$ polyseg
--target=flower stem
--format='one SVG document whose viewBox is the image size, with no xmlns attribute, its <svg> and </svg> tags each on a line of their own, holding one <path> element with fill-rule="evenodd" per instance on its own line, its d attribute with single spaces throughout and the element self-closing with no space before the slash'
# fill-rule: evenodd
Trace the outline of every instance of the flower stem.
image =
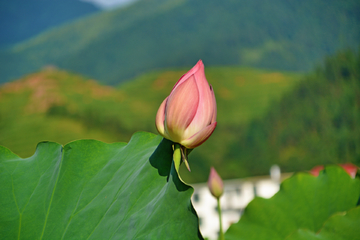
<svg viewBox="0 0 360 240">
<path fill-rule="evenodd" d="M 182 183 L 186 184 L 182 179 L 180 175 L 180 166 L 182 162 L 182 153 L 181 146 L 180 144 L 174 143 L 174 147 L 173 158 L 174 164 L 178 177 Z"/>
<path fill-rule="evenodd" d="M 222 217 L 221 210 L 220 201 L 220 197 L 218 198 L 217 199 L 218 212 L 219 216 L 219 240 L 223 240 L 225 239 L 224 236 L 222 225 Z"/>
<path fill-rule="evenodd" d="M 181 163 L 182 156 L 181 151 L 181 146 L 179 144 L 175 143 L 174 146 L 173 161 L 174 159 L 175 168 L 178 174 L 179 174 L 179 171 Z"/>
</svg>

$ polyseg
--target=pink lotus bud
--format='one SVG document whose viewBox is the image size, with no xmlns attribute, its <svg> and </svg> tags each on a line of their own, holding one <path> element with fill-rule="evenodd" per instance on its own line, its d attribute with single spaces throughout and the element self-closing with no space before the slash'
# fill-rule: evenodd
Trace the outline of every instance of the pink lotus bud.
<svg viewBox="0 0 360 240">
<path fill-rule="evenodd" d="M 180 78 L 173 88 L 169 96 L 163 101 L 158 110 L 156 117 L 156 126 L 158 131 L 163 137 L 180 144 L 189 149 L 195 148 L 207 140 L 213 132 L 217 124 L 216 119 L 217 110 L 215 96 L 212 88 L 208 83 L 205 76 L 204 67 L 201 59 L 192 69 Z"/>
<path fill-rule="evenodd" d="M 208 181 L 208 186 L 212 195 L 216 198 L 220 198 L 223 193 L 223 182 L 221 178 L 213 167 L 211 167 L 210 173 Z"/>
</svg>

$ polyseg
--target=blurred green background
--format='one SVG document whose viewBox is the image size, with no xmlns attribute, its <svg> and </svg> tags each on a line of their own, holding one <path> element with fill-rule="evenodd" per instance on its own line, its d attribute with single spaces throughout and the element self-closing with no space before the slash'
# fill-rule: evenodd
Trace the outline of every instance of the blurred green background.
<svg viewBox="0 0 360 240">
<path fill-rule="evenodd" d="M 207 181 L 210 166 L 214 166 L 224 179 L 267 174 L 272 164 L 278 164 L 283 171 L 307 170 L 318 164 L 350 162 L 360 165 L 360 1 L 309 1 L 293 2 L 282 0 L 269 1 L 163 0 L 139 0 L 109 9 L 105 4 L 73 1 L 16 0 L 11 2 L 3 1 L 0 5 L 0 40 L 0 133 L 0 144 L 7 147 L 22 157 L 27 157 L 33 154 L 39 141 L 54 141 L 64 144 L 77 139 L 92 138 L 107 142 L 128 141 L 135 131 L 147 131 L 156 133 L 154 122 L 156 111 L 162 101 L 170 92 L 175 82 L 200 59 L 204 61 L 207 80 L 213 85 L 218 105 L 218 125 L 212 137 L 188 156 L 192 172 L 181 171 L 187 182 Z"/>
</svg>

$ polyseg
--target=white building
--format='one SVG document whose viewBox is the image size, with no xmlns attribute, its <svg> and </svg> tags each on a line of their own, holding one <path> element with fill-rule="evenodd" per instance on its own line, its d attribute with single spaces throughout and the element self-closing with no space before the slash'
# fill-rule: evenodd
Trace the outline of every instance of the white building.
<svg viewBox="0 0 360 240">
<path fill-rule="evenodd" d="M 272 175 L 268 176 L 263 176 L 240 179 L 228 180 L 224 180 L 224 193 L 220 200 L 222 212 L 223 229 L 224 233 L 232 223 L 238 222 L 244 209 L 251 200 L 256 196 L 266 198 L 270 198 L 279 190 L 280 182 L 292 174 L 281 174 L 278 166 L 273 166 L 270 171 Z M 217 209 L 217 201 L 211 194 L 206 183 L 202 183 L 198 184 L 192 184 L 195 190 L 192 199 L 193 204 L 199 217 L 200 230 L 203 236 L 212 239 L 217 239 L 219 230 L 219 221 Z"/>
</svg>

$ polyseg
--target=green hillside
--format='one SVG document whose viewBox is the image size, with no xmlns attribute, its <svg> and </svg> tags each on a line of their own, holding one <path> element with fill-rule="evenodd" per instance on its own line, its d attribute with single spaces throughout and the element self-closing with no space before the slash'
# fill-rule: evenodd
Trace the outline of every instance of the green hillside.
<svg viewBox="0 0 360 240">
<path fill-rule="evenodd" d="M 10 1 L 0 1 L 0 47 L 10 46 L 11 45 L 28 39 L 38 34 L 47 29 L 66 23 L 95 12 L 99 11 L 99 8 L 89 3 L 77 0 L 28 0 L 12 0 Z"/>
<path fill-rule="evenodd" d="M 320 62 L 324 56 L 347 46 L 352 47 L 357 46 L 360 41 L 360 2 L 356 0 L 324 0 L 316 1 L 308 0 L 298 1 L 276 0 L 272 1 L 260 0 L 248 1 L 228 0 L 224 1 L 212 0 L 143 0 L 124 8 L 95 15 L 47 32 L 35 38 L 0 53 L 0 61 L 1 83 L 16 79 L 25 74 L 36 71 L 44 66 L 54 65 L 62 69 L 71 70 L 96 79 L 100 79 L 103 83 L 115 85 L 125 80 L 131 79 L 151 70 L 167 67 L 188 67 L 200 58 L 208 65 L 238 65 L 280 70 L 307 71 L 316 63 Z"/>
<path fill-rule="evenodd" d="M 107 142 L 128 141 L 131 135 L 136 131 L 150 131 L 156 133 L 154 121 L 157 109 L 162 101 L 170 92 L 174 84 L 189 69 L 169 69 L 165 71 L 158 71 L 143 75 L 116 88 L 102 85 L 78 75 L 50 68 L 37 73 L 31 74 L 19 80 L 0 86 L 0 145 L 6 146 L 16 153 L 23 157 L 32 155 L 38 142 L 45 140 L 54 141 L 64 144 L 75 139 L 86 138 L 93 138 Z M 210 140 L 198 148 L 190 156 L 190 162 L 192 169 L 192 174 L 185 173 L 184 177 L 189 181 L 197 181 L 206 179 L 211 164 L 215 164 L 225 157 L 229 144 L 237 137 L 231 129 L 263 116 L 271 103 L 278 100 L 283 93 L 288 91 L 300 80 L 300 75 L 292 73 L 267 71 L 247 68 L 229 67 L 206 67 L 205 71 L 208 81 L 214 86 L 218 107 L 218 126 Z M 245 173 L 239 172 L 239 177 Z"/>
<path fill-rule="evenodd" d="M 360 160 L 360 52 L 354 53 L 346 51 L 326 59 L 322 67 L 318 68 L 299 83 L 294 90 L 286 93 L 279 103 L 273 104 L 270 111 L 260 120 L 253 121 L 246 127 L 237 129 L 237 138 L 231 145 L 225 159 L 217 165 L 226 167 L 221 169 L 221 173 L 236 176 L 238 172 L 225 163 L 229 161 L 238 168 L 243 168 L 253 174 L 266 174 L 271 164 L 279 164 L 284 171 L 296 171 L 310 169 L 316 165 L 335 163 L 344 163 L 351 162 L 359 166 Z"/>
<path fill-rule="evenodd" d="M 109 132 L 105 132 L 99 129 L 95 129 L 87 127 L 81 122 L 75 119 L 69 118 L 48 116 L 47 113 L 53 104 L 68 103 L 76 110 L 78 106 L 76 100 L 88 101 L 90 102 L 100 98 L 106 101 L 115 101 L 111 98 L 108 100 L 107 93 L 112 94 L 116 91 L 105 87 L 101 87 L 93 81 L 86 81 L 83 77 L 61 71 L 48 69 L 38 73 L 32 74 L 20 80 L 0 86 L 0 145 L 6 146 L 16 153 L 23 157 L 32 155 L 38 142 L 43 141 L 55 141 L 64 144 L 73 140 L 83 138 L 92 138 L 108 142 L 117 141 L 117 136 Z"/>
</svg>

